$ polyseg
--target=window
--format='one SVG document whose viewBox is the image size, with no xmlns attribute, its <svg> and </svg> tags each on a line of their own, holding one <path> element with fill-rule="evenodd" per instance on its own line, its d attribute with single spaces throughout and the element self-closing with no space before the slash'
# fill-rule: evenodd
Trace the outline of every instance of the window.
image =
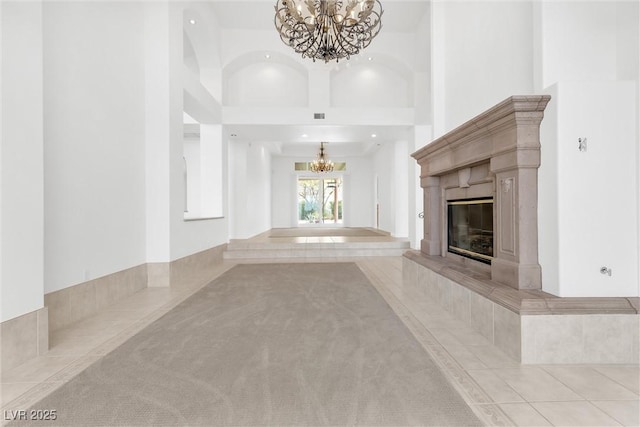
<svg viewBox="0 0 640 427">
<path fill-rule="evenodd" d="M 299 177 L 297 186 L 298 198 L 297 209 L 298 207 L 298 224 L 342 224 L 343 220 L 343 181 L 341 177 L 325 178 L 321 178 Z"/>
</svg>

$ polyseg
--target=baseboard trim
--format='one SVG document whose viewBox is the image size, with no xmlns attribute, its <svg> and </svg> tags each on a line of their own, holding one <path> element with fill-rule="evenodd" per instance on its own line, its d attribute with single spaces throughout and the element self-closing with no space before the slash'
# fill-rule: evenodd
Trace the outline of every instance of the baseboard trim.
<svg viewBox="0 0 640 427">
<path fill-rule="evenodd" d="M 49 331 L 56 331 L 82 319 L 87 318 L 101 309 L 138 291 L 147 287 L 173 287 L 178 288 L 198 284 L 211 279 L 215 273 L 215 266 L 223 262 L 223 253 L 226 248 L 226 243 L 170 262 L 162 263 L 146 263 L 56 291 L 44 295 L 45 306 L 49 309 Z"/>
<path fill-rule="evenodd" d="M 166 287 L 179 288 L 192 286 L 205 283 L 214 276 L 216 271 L 215 267 L 223 262 L 223 256 L 228 244 L 222 244 L 175 260 L 170 262 L 151 263 L 147 264 L 148 274 L 148 287 Z"/>
<path fill-rule="evenodd" d="M 0 323 L 0 372 L 4 372 L 13 368 L 29 360 L 47 352 L 49 347 L 48 328 L 48 308 L 45 307 Z"/>
<path fill-rule="evenodd" d="M 147 264 L 142 264 L 137 266 L 120 271 L 50 293 L 44 295 L 45 306 L 49 308 L 49 332 L 59 330 L 70 324 L 92 315 L 101 309 L 142 289 L 147 286 Z"/>
</svg>

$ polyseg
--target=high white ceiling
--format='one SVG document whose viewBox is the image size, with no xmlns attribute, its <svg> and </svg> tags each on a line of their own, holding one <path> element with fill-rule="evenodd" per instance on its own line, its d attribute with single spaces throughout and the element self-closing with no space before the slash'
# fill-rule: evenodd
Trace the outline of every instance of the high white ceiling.
<svg viewBox="0 0 640 427">
<path fill-rule="evenodd" d="M 219 24 L 226 29 L 274 29 L 274 16 L 276 0 L 212 0 L 212 4 L 219 19 Z M 413 32 L 423 16 L 429 8 L 429 0 L 380 0 L 383 7 L 383 29 L 394 32 Z"/>
<path fill-rule="evenodd" d="M 224 130 L 230 135 L 230 140 L 251 141 L 258 141 L 270 143 L 276 154 L 298 155 L 308 155 L 311 145 L 311 152 L 317 151 L 320 141 L 327 142 L 327 151 L 334 155 L 346 156 L 367 154 L 380 144 L 401 140 L 409 140 L 412 136 L 412 130 L 410 126 L 372 126 L 354 125 L 350 126 L 336 125 L 227 125 Z"/>
<path fill-rule="evenodd" d="M 315 152 L 320 141 L 328 141 L 327 152 L 336 155 L 365 155 L 371 152 L 380 144 L 401 140 L 412 140 L 412 130 L 410 126 L 365 126 L 321 125 L 311 124 L 309 125 L 225 125 L 225 131 L 231 140 L 250 142 L 254 141 L 267 142 L 272 144 L 274 154 L 299 155 L 308 155 Z M 224 29 L 253 30 L 275 30 L 273 19 L 275 11 L 276 0 L 209 0 L 218 19 L 219 25 Z M 414 32 L 429 9 L 429 0 L 381 0 L 383 11 L 381 32 L 406 33 Z M 310 66 L 327 67 L 321 63 L 313 63 L 309 60 Z"/>
</svg>

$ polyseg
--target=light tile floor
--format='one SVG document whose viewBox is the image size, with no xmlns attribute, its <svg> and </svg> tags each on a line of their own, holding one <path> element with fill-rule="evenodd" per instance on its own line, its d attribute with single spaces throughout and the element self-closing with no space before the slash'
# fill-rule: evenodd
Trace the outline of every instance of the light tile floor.
<svg viewBox="0 0 640 427">
<path fill-rule="evenodd" d="M 438 307 L 416 298 L 402 289 L 402 257 L 372 257 L 366 258 L 337 258 L 290 260 L 298 262 L 356 262 L 469 404 L 487 425 L 550 426 L 640 426 L 639 385 L 640 371 L 638 365 L 521 365 L 497 349 L 479 334 Z M 0 402 L 4 414 L 9 410 L 26 409 L 161 316 L 204 285 L 200 283 L 189 287 L 167 288 L 147 288 L 101 311 L 91 318 L 76 323 L 53 334 L 47 354 L 2 374 Z M 219 266 L 217 274 L 221 274 L 233 266 L 234 262 L 225 262 Z M 259 262 L 283 262 L 283 259 L 264 259 Z"/>
<path fill-rule="evenodd" d="M 402 284 L 402 261 L 400 257 L 382 259 L 367 258 L 358 263 L 388 301 L 393 299 L 417 320 L 418 328 L 423 328 L 416 336 L 435 360 L 445 367 L 444 371 L 458 388 L 465 399 L 488 424 L 530 426 L 640 426 L 640 400 L 639 392 L 640 370 L 638 365 L 521 365 L 489 343 L 484 337 L 437 306 L 429 304 L 404 291 Z M 407 318 L 400 316 L 407 324 Z"/>
</svg>

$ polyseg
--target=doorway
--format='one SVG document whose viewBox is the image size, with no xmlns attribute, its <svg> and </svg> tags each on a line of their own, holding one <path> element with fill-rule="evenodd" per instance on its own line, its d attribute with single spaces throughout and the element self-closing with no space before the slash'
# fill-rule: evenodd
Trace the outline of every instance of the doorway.
<svg viewBox="0 0 640 427">
<path fill-rule="evenodd" d="M 298 225 L 342 225 L 343 221 L 343 181 L 342 177 L 321 178 L 315 177 L 298 177 L 297 188 L 297 211 Z"/>
</svg>

